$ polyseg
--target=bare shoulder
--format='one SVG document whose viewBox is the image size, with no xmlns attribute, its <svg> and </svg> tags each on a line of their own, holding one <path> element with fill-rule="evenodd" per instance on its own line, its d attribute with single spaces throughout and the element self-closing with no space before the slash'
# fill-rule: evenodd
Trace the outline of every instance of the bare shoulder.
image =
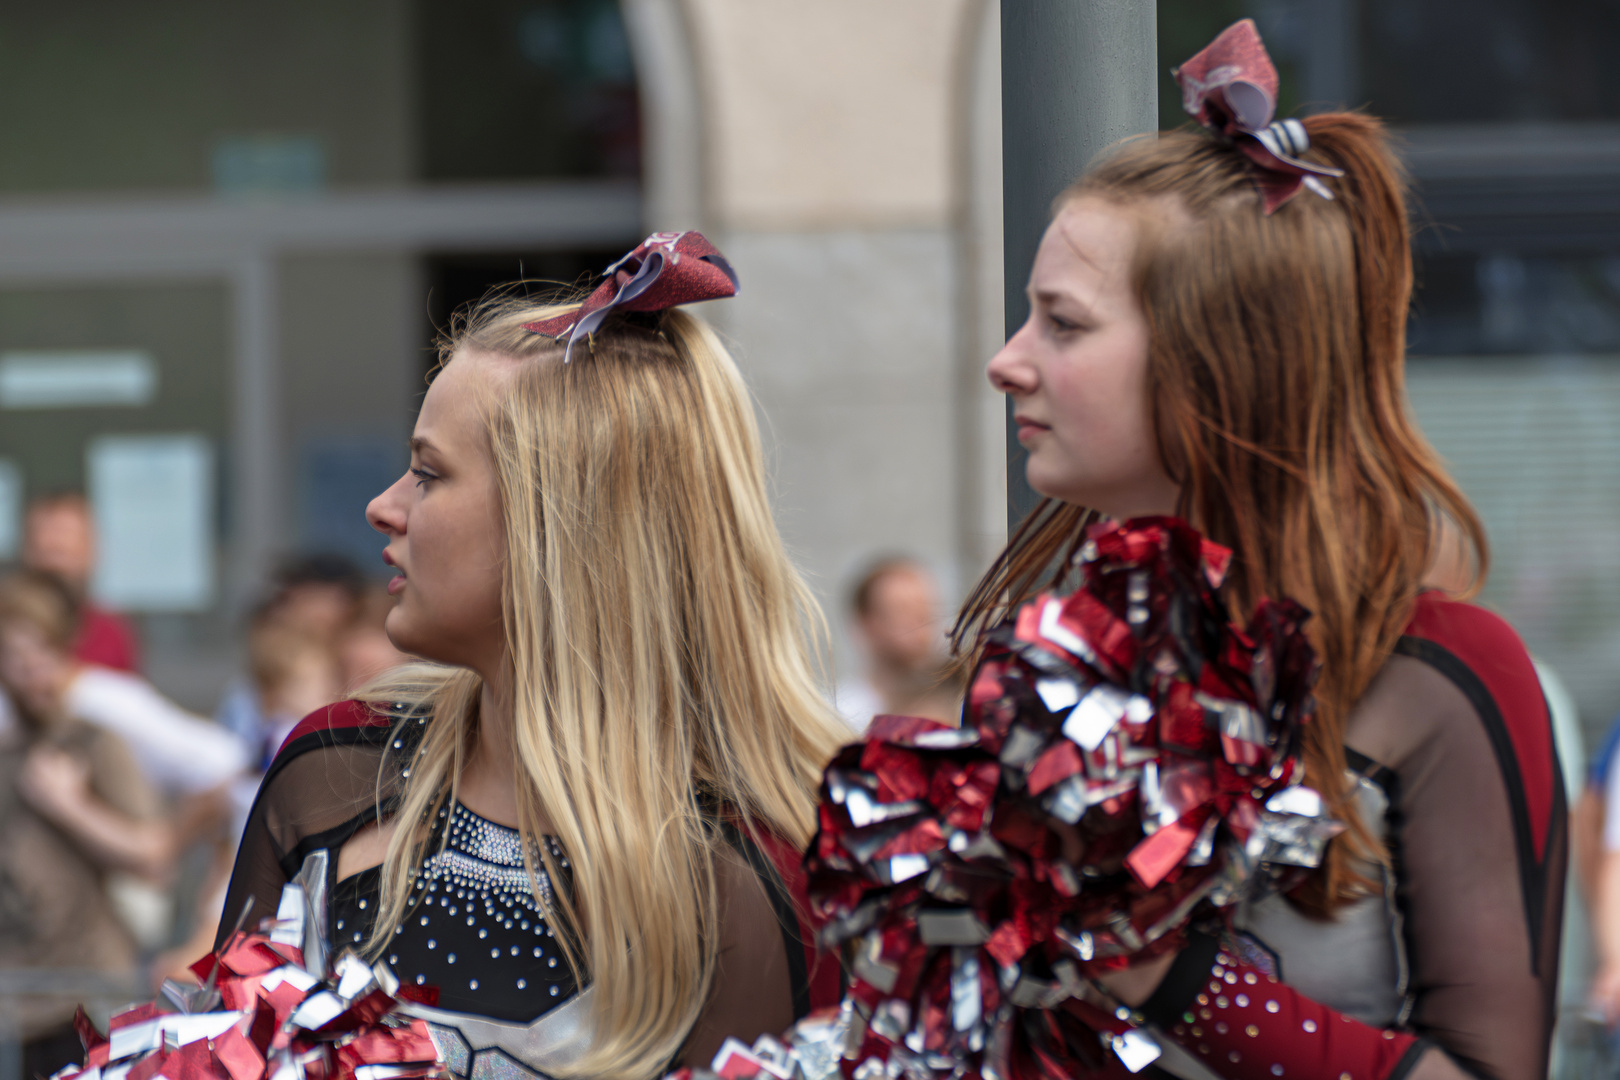
<svg viewBox="0 0 1620 1080">
<path fill-rule="evenodd" d="M 393 835 L 397 819 L 390 818 L 383 821 L 373 821 L 357 830 L 339 850 L 336 869 L 336 880 L 341 881 L 365 870 L 381 865 L 385 859 L 389 843 Z"/>
</svg>

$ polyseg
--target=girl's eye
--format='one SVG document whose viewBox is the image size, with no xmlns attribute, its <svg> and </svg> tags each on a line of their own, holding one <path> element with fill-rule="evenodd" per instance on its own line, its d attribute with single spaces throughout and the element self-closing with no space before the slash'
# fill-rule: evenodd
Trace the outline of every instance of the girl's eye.
<svg viewBox="0 0 1620 1080">
<path fill-rule="evenodd" d="M 1054 328 L 1060 332 L 1066 333 L 1075 331 L 1080 329 L 1079 324 L 1055 315 L 1049 315 L 1048 317 Z"/>
<path fill-rule="evenodd" d="M 438 478 L 427 471 L 420 468 L 413 467 L 408 471 L 418 479 L 417 487 L 422 487 L 428 482 Z"/>
</svg>

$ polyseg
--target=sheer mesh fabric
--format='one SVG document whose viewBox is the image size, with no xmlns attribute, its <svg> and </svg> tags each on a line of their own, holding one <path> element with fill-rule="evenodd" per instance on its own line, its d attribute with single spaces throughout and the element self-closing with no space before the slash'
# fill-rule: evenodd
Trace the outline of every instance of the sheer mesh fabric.
<svg viewBox="0 0 1620 1080">
<path fill-rule="evenodd" d="M 226 937 L 248 898 L 254 901 L 248 924 L 275 912 L 283 885 L 294 875 L 308 852 L 327 847 L 335 853 L 356 831 L 377 818 L 379 803 L 386 817 L 398 792 L 398 761 L 411 750 L 389 752 L 396 735 L 381 727 L 306 735 L 283 750 L 267 776 L 246 825 L 229 888 L 220 938 Z M 794 988 L 782 923 L 765 883 L 741 855 L 722 845 L 717 863 L 720 921 L 718 967 L 708 1001 L 686 1041 L 678 1064 L 707 1065 L 727 1035 L 751 1042 L 760 1034 L 778 1034 L 795 1020 Z"/>
<path fill-rule="evenodd" d="M 267 775 L 245 825 L 227 895 L 216 947 L 229 933 L 249 898 L 254 902 L 245 925 L 250 926 L 275 913 L 283 885 L 295 875 L 307 853 L 326 847 L 335 853 L 360 828 L 376 818 L 380 795 L 385 808 L 397 792 L 397 781 L 389 777 L 379 791 L 389 737 L 386 727 L 341 733 L 342 741 L 333 742 L 333 735 L 305 736 L 282 751 Z"/>
<path fill-rule="evenodd" d="M 732 1035 L 750 1044 L 761 1034 L 778 1035 L 794 1022 L 793 988 L 783 934 L 776 910 L 759 876 L 731 848 L 722 848 L 716 866 L 721 938 L 716 972 L 708 1003 L 686 1041 L 679 1064 L 707 1068 L 725 1038 Z"/>
<path fill-rule="evenodd" d="M 1350 716 L 1346 744 L 1394 773 L 1392 850 L 1404 918 L 1414 1004 L 1409 1025 L 1473 1074 L 1502 1080 L 1545 1077 L 1554 1011 L 1567 839 L 1561 814 L 1555 814 L 1539 874 L 1521 862 L 1512 794 L 1481 712 L 1454 680 L 1419 658 L 1397 655 L 1389 661 Z M 1449 1062 L 1430 1051 L 1409 1074 L 1416 1080 L 1458 1075 Z"/>
<path fill-rule="evenodd" d="M 1419 598 L 1408 633 L 1347 720 L 1346 744 L 1360 769 L 1389 795 L 1388 846 L 1408 977 L 1409 1011 L 1404 1025 L 1422 1039 L 1385 1080 L 1435 1080 L 1471 1076 L 1493 1080 L 1539 1080 L 1547 1075 L 1555 1007 L 1567 845 L 1563 792 L 1544 700 L 1528 655 L 1508 624 L 1480 609 L 1427 593 Z M 1314 985 L 1319 1006 L 1345 1011 L 1356 997 L 1351 982 L 1367 973 L 1332 932 L 1295 939 L 1280 957 L 1282 979 Z M 1177 1024 L 1210 972 L 1209 962 L 1190 949 L 1180 955 L 1146 1008 L 1161 1026 Z M 1319 1068 L 1290 1070 L 1290 1075 L 1339 1075 L 1325 1040 Z M 1211 1069 L 1199 1061 L 1183 1072 L 1165 1061 L 1166 1072 L 1208 1079 Z M 1254 1048 L 1277 1050 L 1297 1034 L 1278 1030 L 1273 1040 L 1259 1039 Z M 1236 1080 L 1247 1066 L 1236 1064 L 1215 1071 Z M 1398 1033 L 1386 1029 L 1368 1038 L 1399 1041 Z"/>
</svg>

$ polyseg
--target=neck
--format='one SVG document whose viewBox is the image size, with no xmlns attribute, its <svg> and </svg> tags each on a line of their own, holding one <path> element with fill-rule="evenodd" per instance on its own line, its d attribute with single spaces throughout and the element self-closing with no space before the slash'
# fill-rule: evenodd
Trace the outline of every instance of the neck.
<svg viewBox="0 0 1620 1080">
<path fill-rule="evenodd" d="M 891 702 L 910 697 L 929 687 L 935 680 L 938 673 L 934 665 L 913 667 L 884 658 L 873 656 L 868 666 L 868 679 L 881 697 Z"/>
<path fill-rule="evenodd" d="M 519 826 L 515 765 L 512 699 L 509 674 L 494 680 L 486 678 L 480 695 L 477 740 L 460 776 L 458 798 L 470 811 L 495 823 L 514 828 Z"/>
</svg>

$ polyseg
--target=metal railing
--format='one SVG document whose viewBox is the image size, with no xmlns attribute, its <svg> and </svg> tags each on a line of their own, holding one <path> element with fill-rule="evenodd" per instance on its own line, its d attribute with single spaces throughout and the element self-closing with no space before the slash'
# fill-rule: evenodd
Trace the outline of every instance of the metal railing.
<svg viewBox="0 0 1620 1080">
<path fill-rule="evenodd" d="M 69 1006 L 83 1004 L 90 1013 L 104 1016 L 132 1002 L 151 999 L 154 995 L 144 981 L 128 976 L 111 976 L 101 972 L 79 969 L 22 968 L 0 970 L 0 1080 L 34 1080 L 23 1076 L 23 1038 L 19 1022 L 20 1007 L 26 1002 L 44 999 L 60 1001 Z"/>
</svg>

